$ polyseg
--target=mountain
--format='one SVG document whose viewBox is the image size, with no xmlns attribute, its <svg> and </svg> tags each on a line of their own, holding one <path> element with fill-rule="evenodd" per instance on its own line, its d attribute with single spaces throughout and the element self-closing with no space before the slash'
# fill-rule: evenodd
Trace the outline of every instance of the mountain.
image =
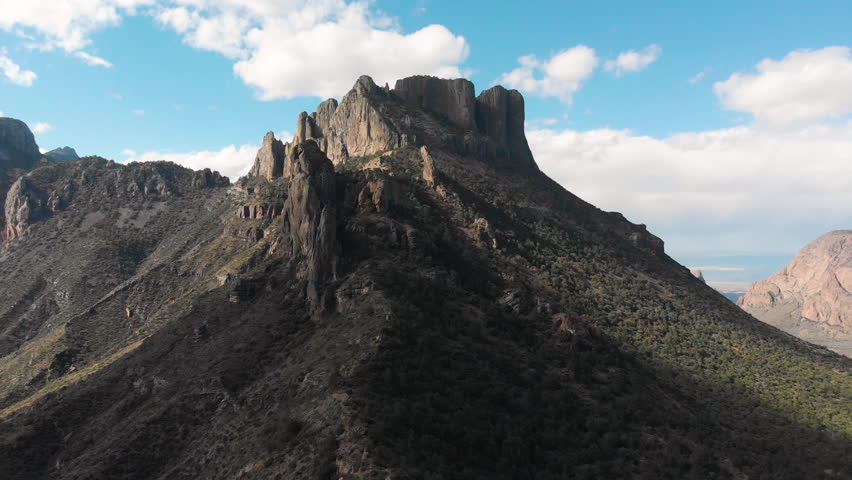
<svg viewBox="0 0 852 480">
<path fill-rule="evenodd" d="M 76 160 L 80 158 L 75 150 L 71 147 L 66 146 L 65 147 L 57 148 L 49 151 L 44 154 L 46 158 L 56 161 L 69 161 Z"/>
<path fill-rule="evenodd" d="M 666 255 L 662 240 L 617 213 L 604 212 L 574 196 L 539 171 L 523 133 L 524 103 L 520 93 L 497 86 L 477 95 L 471 82 L 418 76 L 382 88 L 363 76 L 341 101 L 328 100 L 298 118 L 293 142 L 284 143 L 267 133 L 249 175 L 230 185 L 214 172 L 193 172 L 169 163 L 119 165 L 96 157 L 41 166 L 26 175 L 5 203 L 13 206 L 0 259 L 0 478 L 100 479 L 251 478 L 311 479 L 528 478 L 849 478 L 852 443 L 852 360 L 787 335 L 749 316 Z"/>
<path fill-rule="evenodd" d="M 852 230 L 830 232 L 818 238 L 801 249 L 796 256 L 784 269 L 762 281 L 752 284 L 745 295 L 737 303 L 754 316 L 787 332 L 814 343 L 826 346 L 848 356 L 852 356 Z"/>
<path fill-rule="evenodd" d="M 14 169 L 27 169 L 32 168 L 41 157 L 39 150 L 32 133 L 25 123 L 16 119 L 5 117 L 0 117 L 0 167 L 6 171 Z"/>
<path fill-rule="evenodd" d="M 25 123 L 16 119 L 5 117 L 0 117 L 0 201 L 5 198 L 9 189 L 18 177 L 28 170 L 32 169 L 41 160 L 41 155 L 32 133 Z M 0 223 L 5 223 L 3 209 L 0 207 Z"/>
</svg>

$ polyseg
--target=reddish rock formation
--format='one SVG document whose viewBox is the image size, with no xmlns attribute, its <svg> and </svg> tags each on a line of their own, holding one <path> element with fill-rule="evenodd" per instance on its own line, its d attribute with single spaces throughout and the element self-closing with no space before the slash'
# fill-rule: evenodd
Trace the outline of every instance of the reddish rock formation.
<svg viewBox="0 0 852 480">
<path fill-rule="evenodd" d="M 761 308 L 769 310 L 783 306 L 795 306 L 794 314 L 799 314 L 803 318 L 816 322 L 822 322 L 852 331 L 852 231 L 836 231 L 823 235 L 800 250 L 796 256 L 785 268 L 769 278 L 751 285 L 747 292 L 738 302 L 744 309 L 758 313 Z"/>
<path fill-rule="evenodd" d="M 764 280 L 752 284 L 744 295 L 736 302 L 745 310 L 758 318 L 812 342 L 825 345 L 847 355 L 852 355 L 852 230 L 829 232 L 802 248 L 785 268 Z"/>
</svg>

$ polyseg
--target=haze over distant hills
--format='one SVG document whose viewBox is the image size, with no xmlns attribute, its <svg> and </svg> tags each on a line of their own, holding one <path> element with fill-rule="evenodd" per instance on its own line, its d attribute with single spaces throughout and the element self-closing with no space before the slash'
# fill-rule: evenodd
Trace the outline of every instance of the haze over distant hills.
<svg viewBox="0 0 852 480">
<path fill-rule="evenodd" d="M 540 171 L 526 140 L 524 97 L 499 85 L 478 94 L 469 80 L 414 76 L 383 87 L 364 75 L 340 101 L 330 99 L 297 117 L 293 141 L 283 142 L 267 132 L 249 175 L 232 182 L 211 170 L 193 171 L 168 162 L 119 164 L 99 157 L 32 165 L 17 176 L 4 199 L 5 222 L 0 267 L 0 478 L 69 479 L 229 478 L 329 479 L 708 478 L 842 479 L 852 466 L 852 360 L 784 333 L 751 317 L 666 255 L 664 241 L 618 212 L 605 212 L 570 193 Z"/>
</svg>

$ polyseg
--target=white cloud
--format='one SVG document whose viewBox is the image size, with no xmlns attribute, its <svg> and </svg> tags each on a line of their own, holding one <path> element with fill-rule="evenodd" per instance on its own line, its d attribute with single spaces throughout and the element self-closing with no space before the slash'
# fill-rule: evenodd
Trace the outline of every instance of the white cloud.
<svg viewBox="0 0 852 480">
<path fill-rule="evenodd" d="M 217 151 L 202 151 L 186 153 L 145 152 L 137 155 L 133 150 L 126 149 L 121 153 L 127 157 L 126 162 L 137 161 L 141 162 L 162 160 L 169 161 L 197 170 L 208 168 L 219 172 L 223 175 L 227 176 L 233 181 L 248 172 L 252 165 L 259 147 L 252 145 L 245 145 L 238 147 L 233 144 Z"/>
<path fill-rule="evenodd" d="M 795 50 L 780 60 L 765 59 L 757 64 L 755 74 L 734 73 L 727 80 L 714 84 L 714 91 L 726 109 L 751 113 L 759 123 L 773 127 L 791 127 L 822 119 L 842 117 L 852 112 L 852 48 L 835 46 L 816 50 Z"/>
<path fill-rule="evenodd" d="M 741 272 L 745 271 L 745 268 L 739 267 L 710 266 L 700 266 L 696 267 L 692 267 L 690 268 L 702 270 L 704 272 Z"/>
<path fill-rule="evenodd" d="M 712 71 L 713 70 L 709 67 L 708 67 L 703 70 L 692 76 L 686 81 L 691 84 L 696 84 L 703 80 L 706 76 L 706 75 Z"/>
<path fill-rule="evenodd" d="M 5 115 L 5 114 L 1 109 L 0 111 L 0 117 L 4 117 Z"/>
<path fill-rule="evenodd" d="M 463 77 L 461 65 L 470 53 L 467 41 L 441 25 L 430 25 L 410 33 L 403 32 L 396 21 L 371 9 L 372 1 L 320 0 L 55 0 L 50 2 L 0 0 L 0 28 L 28 40 L 31 46 L 45 50 L 61 49 L 91 65 L 109 67 L 111 62 L 83 51 L 92 44 L 91 35 L 98 30 L 119 25 L 125 15 L 150 14 L 157 23 L 180 34 L 185 43 L 195 48 L 217 52 L 234 61 L 234 71 L 245 83 L 257 89 L 259 98 L 267 100 L 307 95 L 323 97 L 339 96 L 346 92 L 358 76 L 368 73 L 380 84 L 413 74 L 431 74 L 443 77 Z"/>
<path fill-rule="evenodd" d="M 528 132 L 530 145 L 542 170 L 577 195 L 603 209 L 623 212 L 630 220 L 648 224 L 650 230 L 667 241 L 667 250 L 678 255 L 715 253 L 722 254 L 788 254 L 824 232 L 852 225 L 852 163 L 848 160 L 852 147 L 852 125 L 851 121 L 841 125 L 815 125 L 782 132 L 751 125 L 719 130 L 683 133 L 660 139 L 633 134 L 629 131 L 603 129 L 586 131 L 537 129 Z"/>
<path fill-rule="evenodd" d="M 8 80 L 17 85 L 28 87 L 36 80 L 37 76 L 33 71 L 25 70 L 8 57 L 5 49 L 0 47 L 0 71 Z"/>
<path fill-rule="evenodd" d="M 751 284 L 751 282 L 733 281 L 707 281 L 708 285 L 722 293 L 727 293 L 740 294 L 745 293 Z"/>
<path fill-rule="evenodd" d="M 447 78 L 464 76 L 460 66 L 470 53 L 467 41 L 441 25 L 430 25 L 407 35 L 395 29 L 379 28 L 364 4 L 356 3 L 343 6 L 341 1 L 342 10 L 310 18 L 304 18 L 307 8 L 284 17 L 268 19 L 262 27 L 250 30 L 244 37 L 247 54 L 234 65 L 234 71 L 246 83 L 256 88 L 261 99 L 267 100 L 305 95 L 324 97 L 339 96 L 347 91 L 360 74 L 369 74 L 380 85 L 412 74 L 430 74 Z"/>
<path fill-rule="evenodd" d="M 141 116 L 145 115 L 145 111 L 141 109 L 135 109 L 130 111 L 135 115 L 140 116 Z"/>
<path fill-rule="evenodd" d="M 32 131 L 32 132 L 36 134 L 40 134 L 45 133 L 53 129 L 53 127 L 51 124 L 43 122 L 38 122 L 33 126 Z"/>
<path fill-rule="evenodd" d="M 539 60 L 535 55 L 522 56 L 518 60 L 521 66 L 500 76 L 497 82 L 524 92 L 544 97 L 555 97 L 561 100 L 564 104 L 569 105 L 573 104 L 573 95 L 581 88 L 582 84 L 593 72 L 598 65 L 599 61 L 593 49 L 584 45 L 579 45 L 572 48 L 560 51 L 554 54 L 546 61 Z"/>
<path fill-rule="evenodd" d="M 605 71 L 613 72 L 617 76 L 642 70 L 658 59 L 662 51 L 658 45 L 653 44 L 646 47 L 640 52 L 634 50 L 630 50 L 620 53 L 616 59 L 607 61 L 604 66 Z"/>
<path fill-rule="evenodd" d="M 34 1 L 4 0 L 0 6 L 0 29 L 10 32 L 30 41 L 30 46 L 44 50 L 60 49 L 69 54 L 73 54 L 89 64 L 101 65 L 106 61 L 85 53 L 83 49 L 91 44 L 90 35 L 97 30 L 120 24 L 123 15 L 136 13 L 138 7 L 152 4 L 156 0 L 68 0 Z"/>
<path fill-rule="evenodd" d="M 81 59 L 87 64 L 91 66 L 101 66 L 106 68 L 110 68 L 114 65 L 112 63 L 100 57 L 92 55 L 83 51 L 73 52 L 75 56 Z"/>
</svg>

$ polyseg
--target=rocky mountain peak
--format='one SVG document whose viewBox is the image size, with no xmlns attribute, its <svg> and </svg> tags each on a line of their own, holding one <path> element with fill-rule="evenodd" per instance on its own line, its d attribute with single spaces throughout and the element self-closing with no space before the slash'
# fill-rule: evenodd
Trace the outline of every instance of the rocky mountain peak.
<svg viewBox="0 0 852 480">
<path fill-rule="evenodd" d="M 55 161 L 71 161 L 76 160 L 80 158 L 74 148 L 68 146 L 64 146 L 66 147 L 57 148 L 47 152 L 44 155 L 48 158 Z"/>
<path fill-rule="evenodd" d="M 298 117 L 293 144 L 313 140 L 335 165 L 353 158 L 361 158 L 386 153 L 410 146 L 418 148 L 425 145 L 466 157 L 474 157 L 504 167 L 526 170 L 537 170 L 524 133 L 524 100 L 519 92 L 498 86 L 487 90 L 476 98 L 474 84 L 467 79 L 444 79 L 428 76 L 414 76 L 398 80 L 393 89 L 380 87 L 368 76 L 361 76 L 340 102 L 332 98 L 320 103 L 314 113 L 303 112 Z M 287 167 L 270 171 L 270 147 L 265 140 L 251 173 L 270 179 L 286 175 Z"/>
<path fill-rule="evenodd" d="M 781 327 L 787 326 L 794 330 L 790 333 L 799 334 L 802 328 L 811 327 L 812 333 L 820 331 L 835 340 L 845 342 L 848 352 L 852 353 L 852 286 L 852 230 L 842 230 L 828 233 L 807 244 L 785 268 L 764 280 L 754 283 L 738 301 L 739 305 L 758 318 Z M 821 338 L 810 338 L 811 341 L 819 342 Z"/>
<path fill-rule="evenodd" d="M 11 168 L 31 168 L 41 156 L 38 146 L 30 129 L 23 121 L 12 118 L 5 117 L 0 119 L 0 167 Z"/>
<path fill-rule="evenodd" d="M 262 145 L 257 154 L 254 165 L 250 172 L 250 175 L 271 180 L 283 175 L 286 152 L 284 144 L 280 140 L 276 139 L 274 133 L 270 131 L 264 137 Z"/>
</svg>

